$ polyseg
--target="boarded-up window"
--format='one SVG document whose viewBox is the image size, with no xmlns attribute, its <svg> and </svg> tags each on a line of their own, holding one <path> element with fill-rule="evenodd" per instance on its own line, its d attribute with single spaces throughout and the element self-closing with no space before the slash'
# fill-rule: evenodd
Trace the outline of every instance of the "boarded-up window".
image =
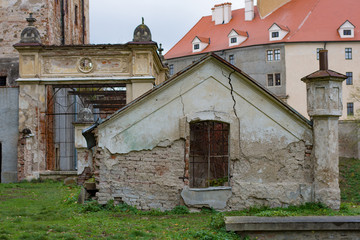
<svg viewBox="0 0 360 240">
<path fill-rule="evenodd" d="M 195 122 L 190 124 L 190 187 L 203 188 L 214 186 L 228 186 L 228 179 L 229 143 L 229 125 L 230 124 L 212 121 L 204 121 L 200 122 Z"/>
</svg>

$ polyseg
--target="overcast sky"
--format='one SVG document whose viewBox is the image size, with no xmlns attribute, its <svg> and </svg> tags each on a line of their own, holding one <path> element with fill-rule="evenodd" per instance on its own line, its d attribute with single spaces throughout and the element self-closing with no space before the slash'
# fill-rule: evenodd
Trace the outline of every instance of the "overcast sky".
<svg viewBox="0 0 360 240">
<path fill-rule="evenodd" d="M 221 1 L 217 0 L 131 0 L 90 0 L 90 40 L 92 44 L 121 43 L 125 43 L 131 41 L 133 37 L 133 31 L 141 22 L 141 18 L 145 17 L 145 24 L 150 28 L 152 35 L 152 40 L 158 43 L 162 43 L 165 53 L 183 37 L 196 23 L 203 16 L 211 15 L 211 8 L 216 4 L 227 2 L 232 2 L 232 9 L 243 8 L 245 0 L 225 0 Z"/>
</svg>

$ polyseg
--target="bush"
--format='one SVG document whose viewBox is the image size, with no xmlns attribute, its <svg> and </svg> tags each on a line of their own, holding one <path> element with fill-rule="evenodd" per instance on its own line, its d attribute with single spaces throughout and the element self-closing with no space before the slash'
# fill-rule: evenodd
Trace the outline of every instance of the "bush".
<svg viewBox="0 0 360 240">
<path fill-rule="evenodd" d="M 224 214 L 220 212 L 218 213 L 217 213 L 212 216 L 211 217 L 210 223 L 210 227 L 214 229 L 220 229 L 225 227 L 225 225 Z"/>
<path fill-rule="evenodd" d="M 190 211 L 189 210 L 186 206 L 179 206 L 181 205 L 177 206 L 170 211 L 171 215 L 172 214 L 178 215 L 189 214 Z"/>
<path fill-rule="evenodd" d="M 97 212 L 103 210 L 103 206 L 98 203 L 97 201 L 93 200 L 85 202 L 82 206 L 81 204 L 81 212 Z"/>
</svg>

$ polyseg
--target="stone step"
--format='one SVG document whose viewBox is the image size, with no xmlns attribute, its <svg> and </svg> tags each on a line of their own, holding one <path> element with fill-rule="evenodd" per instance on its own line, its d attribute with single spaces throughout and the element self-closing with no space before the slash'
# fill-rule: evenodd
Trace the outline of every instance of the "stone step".
<svg viewBox="0 0 360 240">
<path fill-rule="evenodd" d="M 49 179 L 57 181 L 63 181 L 67 179 L 74 179 L 74 180 L 76 184 L 77 176 L 77 171 L 44 171 L 40 173 L 40 180 L 45 180 Z"/>
<path fill-rule="evenodd" d="M 233 217 L 225 217 L 226 231 L 233 231 L 237 233 L 242 237 L 246 237 L 255 238 L 259 240 L 264 239 L 275 239 L 279 240 L 292 239 L 305 239 L 309 240 L 316 239 L 337 239 L 360 240 L 360 216 L 336 216 L 332 217 L 324 216 L 285 217 L 268 217 L 237 216 Z"/>
</svg>

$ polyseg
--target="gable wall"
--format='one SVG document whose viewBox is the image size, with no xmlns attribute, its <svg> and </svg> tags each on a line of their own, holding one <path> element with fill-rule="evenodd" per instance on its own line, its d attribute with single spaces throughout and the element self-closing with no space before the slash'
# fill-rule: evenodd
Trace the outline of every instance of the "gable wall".
<svg viewBox="0 0 360 240">
<path fill-rule="evenodd" d="M 98 127 L 98 140 L 99 154 L 96 160 L 100 174 L 98 178 L 101 198 L 103 203 L 117 196 L 114 192 L 124 190 L 123 179 L 124 173 L 120 165 L 132 166 L 135 159 L 131 156 L 137 155 L 136 160 L 144 164 L 145 169 L 149 158 L 156 165 L 160 165 L 163 160 L 157 153 L 159 148 L 165 148 L 170 153 L 169 158 L 173 164 L 170 171 L 165 173 L 170 174 L 169 178 L 178 190 L 188 185 L 189 170 L 187 158 L 189 139 L 187 124 L 192 121 L 201 120 L 217 120 L 230 122 L 230 168 L 232 195 L 228 202 L 228 209 L 238 209 L 259 204 L 275 206 L 290 204 L 297 204 L 311 200 L 312 166 L 310 155 L 312 138 L 310 127 L 299 120 L 281 106 L 241 80 L 235 74 L 231 76 L 236 104 L 236 112 L 240 121 L 240 125 L 233 111 L 233 102 L 228 79 L 223 76 L 229 74 L 227 69 L 219 67 L 215 62 L 207 61 L 193 72 L 183 75 L 183 79 L 170 83 L 156 94 L 152 94 L 137 105 L 124 111 Z M 153 171 L 144 172 L 139 169 L 140 173 L 128 177 L 128 181 L 141 181 L 141 179 L 148 179 L 145 185 L 158 178 L 158 174 Z M 133 186 L 132 191 L 147 191 L 151 196 L 155 191 L 150 187 Z M 173 198 L 173 191 L 164 190 L 161 197 L 168 196 L 169 200 Z M 172 204 L 162 206 L 165 210 L 178 203 L 172 200 Z M 170 173 L 176 171 L 176 176 Z M 148 204 L 143 209 L 150 208 Z M 141 154 L 147 155 L 142 159 Z"/>
</svg>

